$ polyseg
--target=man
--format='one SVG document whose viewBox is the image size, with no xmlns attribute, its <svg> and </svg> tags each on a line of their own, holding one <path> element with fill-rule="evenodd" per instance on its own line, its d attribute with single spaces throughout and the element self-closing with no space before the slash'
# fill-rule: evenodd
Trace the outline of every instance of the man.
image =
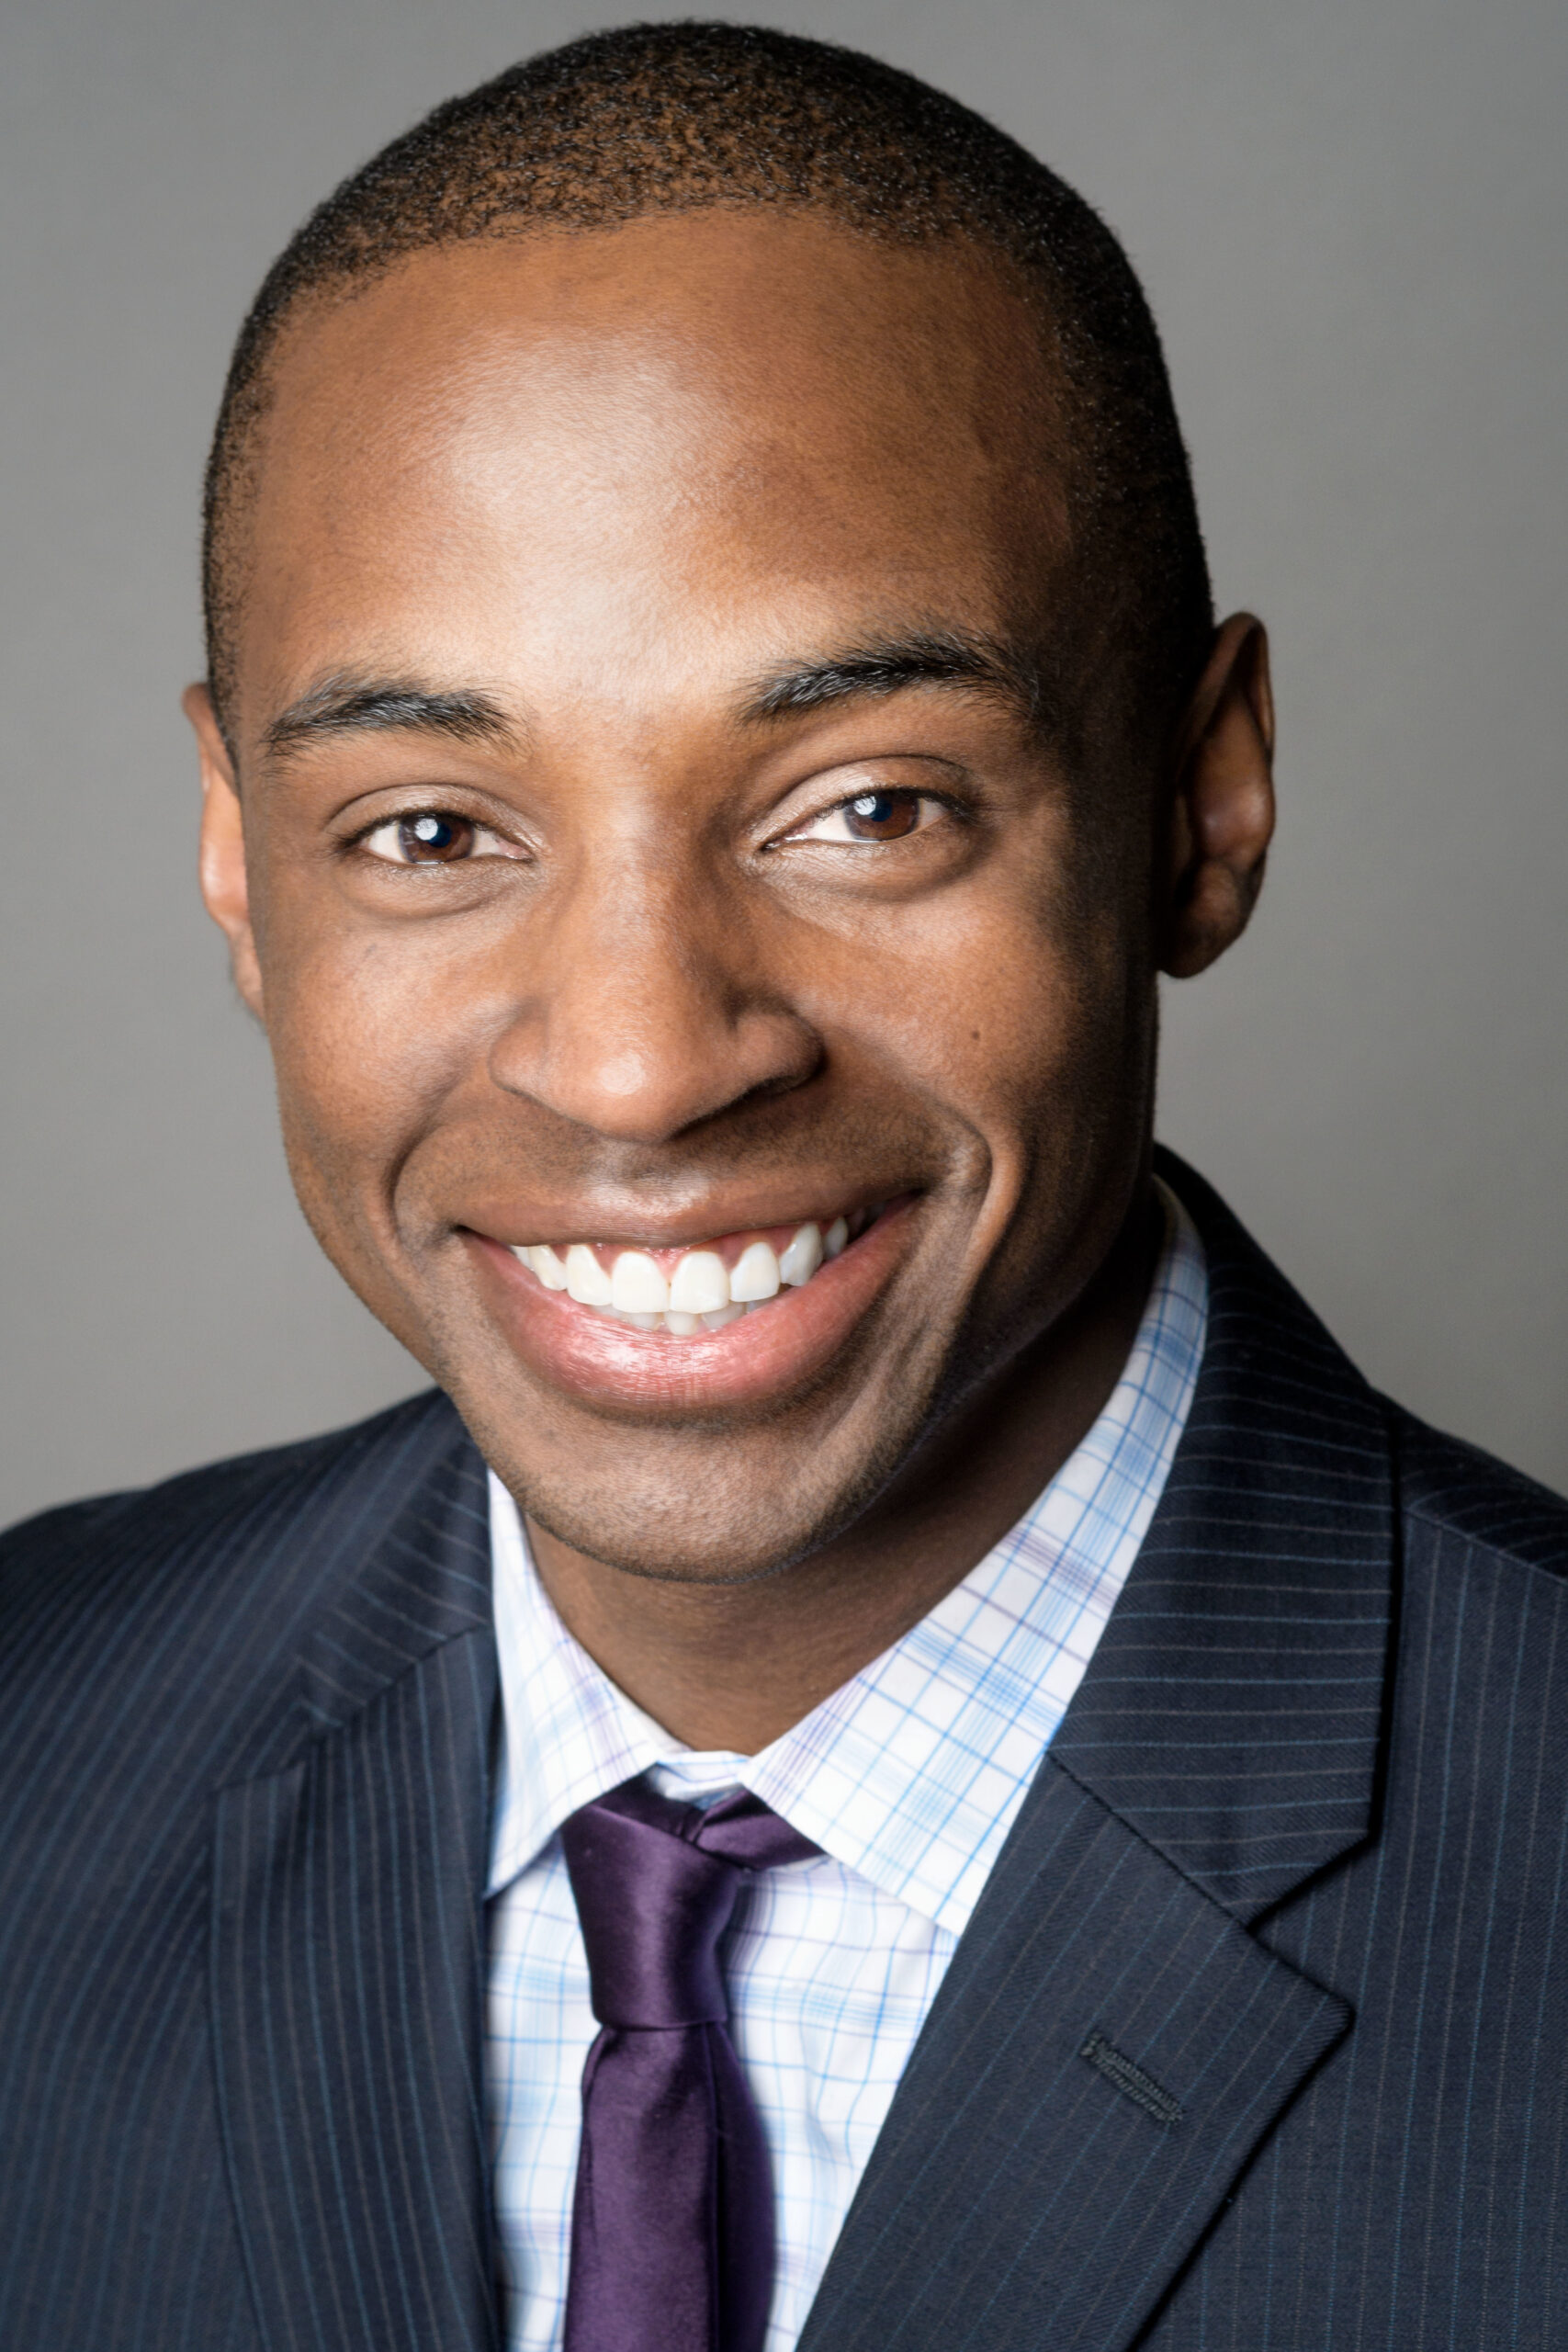
<svg viewBox="0 0 1568 2352">
<path fill-rule="evenodd" d="M 1263 630 L 1247 615 L 1216 627 L 1158 343 L 1123 256 L 1076 197 L 964 109 L 864 58 L 739 27 L 664 25 L 575 43 L 445 107 L 338 190 L 275 266 L 239 342 L 209 474 L 209 683 L 188 695 L 206 783 L 203 887 L 273 1050 L 295 1184 L 326 1252 L 439 1386 L 365 1427 L 36 1521 L 5 1554 L 0 1928 L 7 2347 L 556 2347 L 592 2352 L 1551 2345 L 1564 2328 L 1562 1507 L 1374 1396 L 1196 1175 L 1151 1151 L 1157 973 L 1198 974 L 1244 929 L 1270 838 L 1272 720 Z"/>
</svg>

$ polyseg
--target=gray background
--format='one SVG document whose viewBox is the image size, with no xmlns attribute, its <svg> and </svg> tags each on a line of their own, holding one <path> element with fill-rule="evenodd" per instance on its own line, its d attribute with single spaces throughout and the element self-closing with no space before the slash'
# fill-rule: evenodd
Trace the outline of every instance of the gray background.
<svg viewBox="0 0 1568 2352">
<path fill-rule="evenodd" d="M 1254 605 L 1274 628 L 1282 730 L 1280 842 L 1255 933 L 1216 974 L 1169 993 L 1162 1131 L 1219 1182 L 1371 1375 L 1427 1415 L 1568 1486 L 1568 1254 L 1563 1235 L 1568 797 L 1563 789 L 1568 402 L 1563 391 L 1568 14 L 1558 0 L 961 0 L 762 9 L 761 14 L 878 50 L 988 112 L 1071 177 L 1123 233 L 1163 322 L 1223 605 Z M 604 16 L 486 0 L 32 0 L 13 4 L 0 62 L 3 770 L 6 1444 L 0 1516 L 352 1419 L 416 1385 L 416 1370 L 338 1284 L 294 1210 L 276 1141 L 265 1048 L 237 1008 L 194 888 L 195 770 L 175 697 L 199 665 L 196 582 L 198 469 L 231 335 L 262 270 L 310 201 L 434 100 Z"/>
</svg>

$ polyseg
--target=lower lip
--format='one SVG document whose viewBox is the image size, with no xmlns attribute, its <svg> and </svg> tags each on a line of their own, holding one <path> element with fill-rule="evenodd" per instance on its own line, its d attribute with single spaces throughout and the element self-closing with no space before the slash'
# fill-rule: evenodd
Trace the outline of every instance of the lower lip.
<svg viewBox="0 0 1568 2352">
<path fill-rule="evenodd" d="M 812 1380 L 849 1341 L 904 1254 L 912 1203 L 904 1203 L 886 1212 L 858 1238 L 798 1288 L 781 1291 L 773 1300 L 718 1331 L 684 1338 L 627 1328 L 536 1283 L 505 1245 L 471 1231 L 464 1236 L 479 1263 L 506 1337 L 516 1353 L 542 1379 L 591 1405 L 658 1415 L 692 1414 L 778 1399 Z"/>
</svg>

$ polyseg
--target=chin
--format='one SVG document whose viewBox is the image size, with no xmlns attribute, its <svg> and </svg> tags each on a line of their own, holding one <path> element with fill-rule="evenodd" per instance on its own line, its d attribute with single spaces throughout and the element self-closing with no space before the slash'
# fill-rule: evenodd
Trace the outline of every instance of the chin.
<svg viewBox="0 0 1568 2352">
<path fill-rule="evenodd" d="M 570 1436 L 544 1447 L 455 1397 L 486 1458 L 531 1519 L 570 1549 L 628 1575 L 660 1582 L 721 1587 L 760 1582 L 809 1557 L 852 1524 L 915 1447 L 925 1417 L 906 1395 L 897 1428 L 863 1396 L 861 1410 L 835 1404 L 810 1427 L 687 1430 L 677 1435 L 618 1426 L 593 1434 L 593 1464 L 584 1468 Z"/>
</svg>

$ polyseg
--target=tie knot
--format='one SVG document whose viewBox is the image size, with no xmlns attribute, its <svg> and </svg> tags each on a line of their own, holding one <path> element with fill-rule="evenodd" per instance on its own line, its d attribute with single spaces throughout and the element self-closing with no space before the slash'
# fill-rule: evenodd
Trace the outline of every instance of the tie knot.
<svg viewBox="0 0 1568 2352">
<path fill-rule="evenodd" d="M 603 2025 L 625 2029 L 669 2029 L 726 2022 L 728 2009 L 716 1950 L 747 1872 L 807 1859 L 820 1850 L 749 1792 L 740 1792 L 706 1810 L 664 1799 L 635 1779 L 572 1815 L 562 1829 L 562 1841 L 587 1954 L 594 2015 Z"/>
</svg>

